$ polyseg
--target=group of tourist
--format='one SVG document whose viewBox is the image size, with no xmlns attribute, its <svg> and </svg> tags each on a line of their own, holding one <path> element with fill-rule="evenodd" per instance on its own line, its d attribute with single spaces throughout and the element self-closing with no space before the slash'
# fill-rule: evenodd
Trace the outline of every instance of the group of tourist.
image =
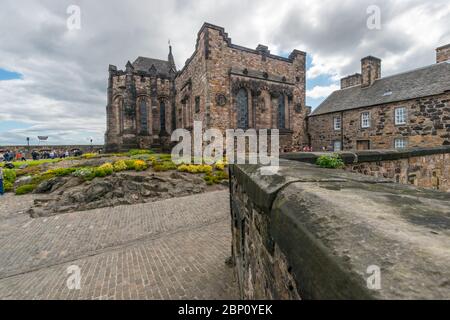
<svg viewBox="0 0 450 320">
<path fill-rule="evenodd" d="M 10 162 L 13 161 L 25 161 L 25 154 L 22 152 L 21 151 L 15 152 L 8 150 L 2 155 L 0 153 L 0 161 Z"/>
<path fill-rule="evenodd" d="M 25 161 L 31 157 L 32 160 L 47 159 L 55 159 L 59 158 L 61 159 L 66 158 L 72 156 L 81 156 L 82 154 L 81 150 L 75 150 L 71 151 L 65 150 L 59 150 L 61 151 L 54 150 L 50 151 L 46 150 L 39 152 L 34 150 L 30 153 L 19 151 L 16 152 L 8 150 L 2 154 L 0 152 L 0 162 Z"/>
</svg>

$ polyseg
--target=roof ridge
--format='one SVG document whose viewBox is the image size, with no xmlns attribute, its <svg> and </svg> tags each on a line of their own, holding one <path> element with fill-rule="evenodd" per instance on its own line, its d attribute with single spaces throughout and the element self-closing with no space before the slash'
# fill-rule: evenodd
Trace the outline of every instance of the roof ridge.
<svg viewBox="0 0 450 320">
<path fill-rule="evenodd" d="M 138 56 L 135 61 L 136 61 L 140 58 L 151 60 L 155 60 L 163 62 L 168 62 L 168 60 L 166 60 L 155 58 L 148 57 L 142 56 Z"/>
<path fill-rule="evenodd" d="M 380 79 L 375 80 L 375 82 L 380 80 L 387 79 L 402 75 L 415 72 L 422 70 L 423 70 L 447 63 L 449 62 L 443 61 L 445 62 L 435 63 L 430 65 L 419 67 L 409 70 L 398 73 L 389 76 L 378 78 Z"/>
</svg>

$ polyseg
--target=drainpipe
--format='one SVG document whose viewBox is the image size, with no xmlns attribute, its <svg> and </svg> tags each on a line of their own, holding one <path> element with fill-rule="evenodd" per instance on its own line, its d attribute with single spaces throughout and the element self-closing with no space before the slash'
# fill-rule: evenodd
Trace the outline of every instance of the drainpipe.
<svg viewBox="0 0 450 320">
<path fill-rule="evenodd" d="M 341 115 L 341 151 L 344 151 L 344 113 L 342 110 Z"/>
</svg>

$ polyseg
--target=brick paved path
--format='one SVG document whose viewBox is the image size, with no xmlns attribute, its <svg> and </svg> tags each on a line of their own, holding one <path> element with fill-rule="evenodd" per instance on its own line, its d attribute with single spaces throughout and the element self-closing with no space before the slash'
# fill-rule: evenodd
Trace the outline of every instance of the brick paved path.
<svg viewBox="0 0 450 320">
<path fill-rule="evenodd" d="M 25 197 L 19 203 L 12 197 L 0 198 L 0 299 L 234 299 L 238 297 L 232 271 L 224 262 L 230 254 L 229 198 L 226 191 L 218 191 L 182 198 L 173 199 L 152 203 L 109 208 L 73 213 L 47 218 L 32 219 L 20 212 L 33 199 Z M 72 265 L 80 266 L 81 272 L 81 290 L 69 290 L 66 284 L 68 278 L 67 267 Z"/>
</svg>

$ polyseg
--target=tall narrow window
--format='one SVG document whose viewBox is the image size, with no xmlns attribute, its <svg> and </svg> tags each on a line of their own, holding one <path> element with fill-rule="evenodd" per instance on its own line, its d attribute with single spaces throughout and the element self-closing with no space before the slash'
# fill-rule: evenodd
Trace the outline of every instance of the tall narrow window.
<svg viewBox="0 0 450 320">
<path fill-rule="evenodd" d="M 195 99 L 195 113 L 199 113 L 200 111 L 200 98 L 198 95 Z"/>
<path fill-rule="evenodd" d="M 161 133 L 166 132 L 166 109 L 164 101 L 161 101 L 160 104 L 160 131 Z"/>
<path fill-rule="evenodd" d="M 241 129 L 247 129 L 248 127 L 248 97 L 247 90 L 243 88 L 241 88 L 238 92 L 236 99 L 237 101 L 237 127 Z"/>
<path fill-rule="evenodd" d="M 283 129 L 285 128 L 285 99 L 284 95 L 280 95 L 278 99 L 278 128 Z"/>
<path fill-rule="evenodd" d="M 368 112 L 363 112 L 361 115 L 361 128 L 369 128 L 370 126 L 370 113 Z"/>
<path fill-rule="evenodd" d="M 139 110 L 140 117 L 140 121 L 141 133 L 147 133 L 148 131 L 148 119 L 147 106 L 146 99 L 141 99 Z"/>
<path fill-rule="evenodd" d="M 341 130 L 341 117 L 334 117 L 334 130 L 338 131 Z"/>
<path fill-rule="evenodd" d="M 396 108 L 395 111 L 395 125 L 402 125 L 406 124 L 406 108 L 402 107 L 400 108 Z"/>
</svg>

